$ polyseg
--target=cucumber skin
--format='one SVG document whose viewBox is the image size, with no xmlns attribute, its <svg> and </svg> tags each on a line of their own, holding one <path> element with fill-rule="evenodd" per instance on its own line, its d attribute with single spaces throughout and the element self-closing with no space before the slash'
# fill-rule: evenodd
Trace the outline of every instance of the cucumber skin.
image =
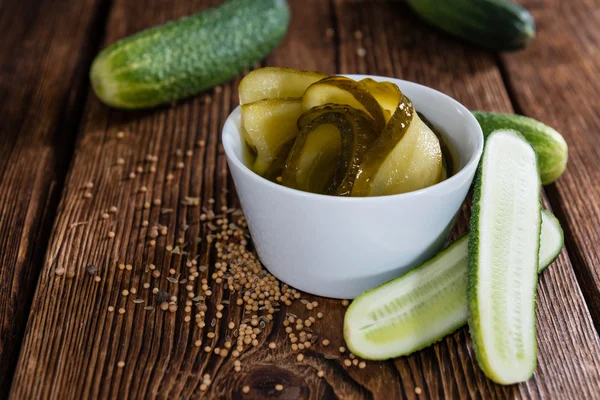
<svg viewBox="0 0 600 400">
<path fill-rule="evenodd" d="M 491 50 L 500 51 L 508 51 L 524 48 L 535 36 L 535 23 L 530 13 L 518 4 L 505 0 L 446 0 L 442 1 L 434 0 L 406 0 L 412 9 L 424 20 L 440 29 Z"/>
<path fill-rule="evenodd" d="M 501 380 L 487 364 L 488 356 L 482 345 L 481 347 L 476 339 L 478 335 L 473 333 L 480 329 L 479 315 L 478 315 L 476 295 L 476 288 L 478 280 L 477 271 L 477 265 L 479 257 L 478 250 L 479 222 L 483 166 L 484 158 L 486 153 L 487 141 L 474 179 L 469 238 L 469 253 L 467 271 L 467 288 L 468 322 L 469 330 L 473 346 L 478 364 L 486 376 L 495 382 L 501 384 L 510 384 Z M 529 143 L 525 137 L 515 130 L 507 129 L 502 129 L 502 131 L 512 131 L 513 134 L 522 138 L 531 146 L 534 151 L 537 162 L 538 175 L 539 177 L 539 159 L 534 147 Z M 537 339 L 535 335 L 536 330 L 534 317 L 533 323 L 534 341 L 535 346 L 534 351 L 534 355 L 536 360 L 531 371 L 531 376 L 535 370 L 537 363 Z M 538 253 L 536 258 L 539 266 L 539 253 L 542 217 L 540 213 L 540 235 L 538 235 Z M 533 293 L 534 297 L 533 306 L 535 315 L 537 284 L 536 278 Z M 539 209 L 541 214 L 542 207 L 541 195 L 539 195 Z M 538 192 L 541 193 L 541 180 L 538 180 Z M 494 134 L 494 130 L 486 138 Z"/>
<path fill-rule="evenodd" d="M 289 24 L 290 14 L 286 0 L 229 0 L 221 5 L 178 20 L 145 30 L 116 42 L 99 53 L 93 62 L 90 73 L 92 87 L 97 96 L 106 104 L 118 108 L 132 109 L 152 107 L 160 104 L 172 102 L 198 93 L 206 89 L 228 81 L 272 51 L 285 35 Z"/>
<path fill-rule="evenodd" d="M 428 265 L 452 250 L 453 247 L 459 244 L 464 240 L 469 240 L 469 233 L 465 233 L 455 240 L 447 247 L 417 267 L 390 281 L 382 284 L 375 288 L 365 292 L 363 295 L 376 290 L 386 285 L 391 284 L 397 280 L 404 278 L 413 271 Z M 542 273 L 546 269 L 553 263 L 560 254 L 564 245 L 564 233 L 557 218 L 550 212 L 546 210 L 542 210 L 542 214 L 553 221 L 560 233 L 561 241 L 561 245 L 551 257 L 547 259 L 548 261 L 538 266 L 538 273 Z M 391 355 L 389 358 L 408 355 L 428 347 L 440 341 L 448 335 L 465 325 L 468 321 L 464 320 L 450 327 L 439 338 L 429 343 L 425 343 L 421 346 L 413 349 L 409 352 Z M 348 348 L 355 354 L 365 359 L 374 359 L 361 353 L 361 351 L 353 346 L 351 341 L 347 340 L 346 332 L 349 331 L 346 327 L 346 320 L 345 318 L 344 330 L 344 334 Z M 348 314 L 356 303 L 353 302 L 349 307 L 346 314 Z M 542 224 L 542 231 L 544 228 Z M 541 239 L 542 234 L 539 235 Z M 466 306 L 466 298 L 465 303 Z"/>
<path fill-rule="evenodd" d="M 479 111 L 472 112 L 478 121 L 483 131 L 484 136 L 487 137 L 493 130 L 500 129 L 512 129 L 519 132 L 531 143 L 538 154 L 539 160 L 539 166 L 541 174 L 542 184 L 546 185 L 554 182 L 562 175 L 566 168 L 568 160 L 568 146 L 561 134 L 549 126 L 542 123 L 534 119 L 519 115 L 507 114 Z"/>
</svg>

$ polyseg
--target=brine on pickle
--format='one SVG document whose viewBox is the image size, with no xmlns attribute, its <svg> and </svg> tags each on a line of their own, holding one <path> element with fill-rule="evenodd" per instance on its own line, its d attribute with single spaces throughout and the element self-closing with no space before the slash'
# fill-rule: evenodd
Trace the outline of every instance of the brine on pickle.
<svg viewBox="0 0 600 400">
<path fill-rule="evenodd" d="M 328 76 L 320 73 L 281 68 L 270 67 L 252 71 L 239 84 L 239 95 L 242 105 L 242 134 L 252 156 L 250 164 L 254 172 L 268 179 L 291 188 L 313 193 L 338 196 L 380 196 L 404 193 L 429 187 L 449 177 L 453 171 L 450 153 L 427 119 L 416 111 L 412 102 L 392 82 L 379 82 L 369 78 L 358 81 L 339 76 Z"/>
</svg>

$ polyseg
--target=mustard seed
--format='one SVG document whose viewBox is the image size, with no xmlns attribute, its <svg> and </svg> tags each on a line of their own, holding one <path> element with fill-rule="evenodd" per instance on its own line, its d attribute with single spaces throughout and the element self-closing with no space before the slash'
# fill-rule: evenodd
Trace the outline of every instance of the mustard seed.
<svg viewBox="0 0 600 400">
<path fill-rule="evenodd" d="M 101 281 L 101 277 L 99 276 L 95 276 L 94 279 L 95 282 L 99 282 Z"/>
<path fill-rule="evenodd" d="M 125 362 L 123 361 L 119 361 L 117 364 L 118 368 L 123 368 L 125 366 Z"/>
<path fill-rule="evenodd" d="M 304 356 L 301 352 L 300 354 L 298 354 L 296 358 L 298 362 L 302 362 L 304 358 Z"/>
<path fill-rule="evenodd" d="M 124 165 L 125 161 L 124 158 L 120 157 L 116 160 L 117 165 Z"/>
<path fill-rule="evenodd" d="M 345 353 L 346 350 L 345 347 L 341 346 L 340 348 L 339 346 L 339 352 L 341 353 Z"/>
<path fill-rule="evenodd" d="M 248 393 L 250 392 L 250 387 L 247 385 L 242 388 L 242 392 L 247 394 Z"/>
<path fill-rule="evenodd" d="M 349 305 L 349 301 L 347 299 L 343 299 L 341 302 L 342 306 L 347 306 Z"/>
<path fill-rule="evenodd" d="M 317 318 L 320 319 L 324 318 L 323 317 L 323 313 L 322 312 L 318 312 L 317 314 Z"/>
<path fill-rule="evenodd" d="M 346 367 L 350 367 L 352 364 L 352 363 L 350 359 L 346 359 L 344 360 L 344 364 Z"/>
<path fill-rule="evenodd" d="M 109 218 L 109 214 L 107 213 L 102 213 L 101 216 L 102 219 L 107 219 Z"/>
<path fill-rule="evenodd" d="M 123 308 L 119 308 L 118 313 L 120 314 L 124 314 L 126 310 Z"/>
<path fill-rule="evenodd" d="M 200 347 L 202 344 L 202 340 L 199 339 L 195 341 L 194 344 L 196 347 Z"/>
<path fill-rule="evenodd" d="M 270 342 L 272 343 L 268 343 L 270 344 L 268 345 L 270 349 L 275 349 L 277 346 L 278 345 L 274 342 Z"/>
<path fill-rule="evenodd" d="M 114 312 L 114 310 L 115 310 L 113 306 L 109 306 L 108 309 L 109 312 Z"/>
<path fill-rule="evenodd" d="M 319 370 L 317 373 L 317 376 L 322 378 L 323 376 L 324 378 L 324 372 L 323 370 Z"/>
<path fill-rule="evenodd" d="M 126 289 L 122 291 L 122 295 L 124 296 L 128 296 L 129 295 L 129 291 Z"/>
<path fill-rule="evenodd" d="M 132 180 L 136 178 L 136 176 L 135 172 L 131 171 L 133 172 L 130 172 L 128 176 L 130 180 Z"/>
<path fill-rule="evenodd" d="M 116 136 L 119 140 L 120 139 L 124 138 L 125 134 L 123 131 L 118 131 L 120 132 L 117 132 Z"/>
<path fill-rule="evenodd" d="M 114 238 L 116 234 L 114 233 L 116 232 L 110 231 L 108 233 L 108 237 L 110 238 Z"/>
<path fill-rule="evenodd" d="M 360 369 L 364 369 L 366 366 L 366 362 L 364 361 L 360 361 L 358 365 L 358 366 Z"/>
<path fill-rule="evenodd" d="M 282 384 L 277 384 L 276 386 L 275 384 L 275 389 L 278 391 L 283 391 L 284 387 Z"/>
<path fill-rule="evenodd" d="M 125 268 L 127 271 L 131 271 L 133 268 L 134 267 L 130 264 L 126 264 L 125 267 Z"/>
<path fill-rule="evenodd" d="M 422 389 L 419 387 L 415 387 L 415 390 L 414 390 L 417 395 L 423 394 L 422 393 Z"/>
<path fill-rule="evenodd" d="M 203 382 L 200 386 L 200 390 L 203 391 L 207 391 L 208 389 L 208 385 L 204 383 Z"/>
<path fill-rule="evenodd" d="M 112 206 L 109 208 L 109 212 L 112 213 L 116 213 L 118 210 L 116 206 Z"/>
</svg>

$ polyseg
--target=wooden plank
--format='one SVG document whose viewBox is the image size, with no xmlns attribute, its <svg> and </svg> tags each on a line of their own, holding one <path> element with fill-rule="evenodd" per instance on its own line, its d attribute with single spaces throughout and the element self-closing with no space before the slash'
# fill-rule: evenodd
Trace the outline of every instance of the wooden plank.
<svg viewBox="0 0 600 400">
<path fill-rule="evenodd" d="M 507 387 L 495 385 L 485 378 L 474 361 L 466 328 L 445 339 L 442 343 L 420 352 L 413 356 L 397 359 L 394 363 L 407 394 L 418 385 L 428 397 L 450 398 L 479 397 L 483 398 L 572 396 L 579 391 L 581 398 L 597 393 L 600 376 L 598 372 L 600 348 L 584 302 L 574 277 L 568 257 L 562 256 L 541 280 L 538 293 L 538 320 L 539 366 L 533 379 L 524 384 Z M 340 41 L 341 72 L 380 74 L 398 77 L 427 85 L 450 95 L 472 109 L 491 109 L 503 112 L 512 112 L 512 107 L 493 56 L 461 42 L 442 35 L 418 21 L 406 6 L 400 3 L 381 2 L 369 3 L 358 1 L 336 0 Z M 467 213 L 463 213 L 461 227 L 466 227 Z"/>
<path fill-rule="evenodd" d="M 228 325 L 232 320 L 236 328 L 249 315 L 233 304 L 240 296 L 229 291 L 215 278 L 217 253 L 207 242 L 211 227 L 201 219 L 202 209 L 180 205 L 185 196 L 200 197 L 201 206 L 214 212 L 237 205 L 219 141 L 219 129 L 236 102 L 236 81 L 178 105 L 146 112 L 127 113 L 107 110 L 93 98 L 89 99 L 82 132 L 55 225 L 11 393 L 14 398 L 197 398 L 261 398 L 281 396 L 288 398 L 415 398 L 419 389 L 427 397 L 544 397 L 555 396 L 591 397 L 598 374 L 600 349 L 565 253 L 541 280 L 539 321 L 540 363 L 535 378 L 525 384 L 506 388 L 495 385 L 483 377 L 476 364 L 464 329 L 419 354 L 389 362 L 367 362 L 365 369 L 344 366 L 348 355 L 340 353 L 344 307 L 341 302 L 302 294 L 302 300 L 320 303 L 312 312 L 298 299 L 289 306 L 279 305 L 273 322 L 266 323 L 255 344 L 246 345 L 240 357 L 215 355 L 214 348 L 224 349 L 227 339 L 236 337 Z M 404 77 L 441 89 L 472 107 L 512 110 L 494 59 L 489 55 L 442 37 L 413 18 L 401 3 L 311 0 L 290 2 L 295 18 L 287 40 L 264 63 L 335 72 L 372 73 Z M 174 286 L 167 279 L 169 268 L 188 280 L 190 271 L 180 257 L 164 249 L 182 234 L 188 242 L 199 234 L 204 238 L 199 247 L 189 247 L 200 265 L 210 266 L 197 277 L 206 279 L 212 294 L 206 301 L 205 327 L 185 322 L 185 285 Z M 152 2 L 141 4 L 121 0 L 114 3 L 109 22 L 107 42 L 142 28 L 202 8 L 207 2 Z M 304 319 L 314 315 L 313 333 L 320 336 L 299 362 L 282 323 L 288 312 Z M 179 310 L 174 313 L 142 309 L 145 304 L 155 305 L 155 299 L 141 284 L 150 281 L 145 266 L 154 262 L 163 274 L 150 282 L 178 297 Z M 149 245 L 148 229 L 141 224 L 146 220 L 168 226 L 167 237 L 158 236 L 155 248 Z M 120 293 L 133 286 L 145 303 L 137 305 Z M 94 181 L 93 199 L 83 199 L 81 188 L 88 180 Z M 143 162 L 147 154 L 157 155 L 156 173 L 149 173 L 150 164 Z M 85 272 L 90 264 L 98 266 L 100 282 Z M 145 172 L 130 181 L 126 176 L 140 164 Z M 158 197 L 163 204 L 145 209 L 144 203 Z M 105 219 L 100 216 L 114 204 L 119 210 Z M 192 150 L 191 157 L 177 156 L 177 149 Z M 205 389 L 202 375 L 209 373 L 212 383 Z M 132 264 L 133 271 L 117 269 L 119 263 Z M 108 307 L 124 308 L 125 314 L 107 311 Z M 357 56 L 357 48 L 364 47 L 367 57 Z M 360 27 L 363 38 L 355 40 L 354 31 Z M 216 307 L 223 300 L 231 302 L 221 310 Z M 241 361 L 239 373 L 235 371 L 235 360 Z M 160 213 L 163 208 L 173 208 L 173 213 Z M 194 296 L 203 292 L 195 283 Z M 126 132 L 123 140 L 116 137 L 119 131 Z M 334 37 L 327 36 L 328 28 L 334 29 Z M 458 228 L 466 228 L 464 215 Z M 175 174 L 171 182 L 165 180 L 169 173 Z M 181 170 L 176 168 L 178 161 L 185 162 Z M 322 344 L 323 337 L 330 341 L 329 347 Z M 78 221 L 88 224 L 70 227 Z"/>
<path fill-rule="evenodd" d="M 98 35 L 94 32 L 95 20 L 101 10 L 99 0 L 72 1 L 38 1 L 24 0 L 0 2 L 0 104 L 0 209 L 0 325 L 0 399 L 7 396 L 37 279 L 47 244 L 51 225 L 69 160 L 79 117 L 86 73 L 82 66 L 90 61 L 90 51 L 96 44 Z"/>
<path fill-rule="evenodd" d="M 547 189 L 554 208 L 565 224 L 567 242 L 577 277 L 595 323 L 596 330 L 600 332 L 600 250 L 597 245 L 600 241 L 600 169 L 597 164 L 600 157 L 597 134 L 600 130 L 600 48 L 600 5 L 598 1 L 575 0 L 567 3 L 556 0 L 522 2 L 530 9 L 537 23 L 537 33 L 535 41 L 525 51 L 507 54 L 502 57 L 510 85 L 513 89 L 513 96 L 520 112 L 549 124 L 563 134 L 569 146 L 569 164 L 566 172 L 560 180 Z"/>
</svg>

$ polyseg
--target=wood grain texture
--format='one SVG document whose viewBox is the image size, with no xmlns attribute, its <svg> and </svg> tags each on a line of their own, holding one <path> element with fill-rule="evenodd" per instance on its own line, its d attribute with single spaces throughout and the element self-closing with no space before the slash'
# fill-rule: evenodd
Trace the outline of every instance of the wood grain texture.
<svg viewBox="0 0 600 400">
<path fill-rule="evenodd" d="M 0 234 L 0 398 L 5 398 L 8 392 L 13 371 L 15 367 L 31 301 L 44 255 L 62 184 L 71 154 L 73 138 L 82 108 L 79 104 L 85 97 L 85 66 L 95 45 L 96 36 L 93 32 L 95 18 L 100 12 L 101 1 L 93 0 L 55 2 L 22 0 L 0 2 L 0 105 Z"/>
<path fill-rule="evenodd" d="M 185 274 L 180 258 L 166 253 L 164 246 L 180 236 L 206 236 L 208 226 L 200 220 L 201 208 L 180 205 L 185 196 L 200 197 L 202 208 L 217 210 L 237 205 L 219 137 L 224 120 L 237 103 L 236 81 L 169 108 L 127 113 L 107 109 L 92 96 L 87 101 L 82 128 L 49 246 L 11 393 L 14 398 L 296 398 L 416 398 L 418 389 L 424 398 L 534 398 L 567 397 L 592 398 L 597 392 L 600 346 L 565 252 L 542 278 L 539 291 L 538 336 L 541 355 L 535 377 L 525 384 L 503 388 L 486 380 L 474 361 L 466 329 L 462 329 L 437 344 L 410 357 L 384 362 L 367 362 L 366 368 L 346 367 L 338 348 L 343 345 L 342 324 L 345 307 L 338 301 L 303 295 L 303 299 L 320 302 L 316 310 L 310 311 L 299 301 L 283 307 L 257 338 L 258 345 L 242 352 L 240 372 L 234 372 L 234 358 L 203 352 L 204 345 L 222 346 L 230 334 L 227 321 L 238 323 L 246 316 L 236 306 L 225 307 L 223 319 L 200 329 L 183 321 L 183 312 L 146 311 L 121 294 L 122 289 L 139 288 L 146 279 L 145 265 L 155 263 L 164 272 L 161 278 L 151 280 L 175 294 L 186 293 L 171 286 L 166 277 L 169 267 Z M 471 107 L 511 111 L 511 104 L 493 56 L 442 36 L 418 21 L 401 2 L 292 0 L 293 21 L 287 39 L 263 64 L 336 72 L 389 75 L 416 81 L 444 91 Z M 150 1 L 144 3 L 116 0 L 111 10 L 107 32 L 107 44 L 126 34 L 208 6 L 208 1 Z M 288 312 L 304 318 L 321 311 L 325 316 L 312 327 L 315 334 L 332 342 L 326 348 L 316 341 L 300 363 L 290 347 L 282 322 Z M 207 302 L 207 320 L 216 315 L 217 302 L 235 299 L 208 273 L 214 271 L 215 252 L 204 241 L 196 250 L 199 264 L 211 266 L 205 274 L 214 293 Z M 141 225 L 144 220 L 168 226 L 167 238 L 158 237 L 156 247 L 148 247 L 148 230 Z M 147 154 L 157 155 L 156 173 L 148 173 Z M 100 283 L 85 271 L 91 263 L 99 268 Z M 91 200 L 82 196 L 87 181 L 94 181 Z M 200 389 L 205 372 L 213 377 L 206 393 Z M 457 230 L 465 230 L 468 207 L 464 208 Z M 145 171 L 130 181 L 127 175 L 141 165 Z M 114 205 L 119 210 L 104 220 L 100 215 Z M 154 198 L 162 199 L 161 206 L 143 207 Z M 193 150 L 190 158 L 177 156 L 177 150 Z M 124 314 L 106 311 L 109 306 L 126 308 Z M 132 264 L 133 271 L 116 269 L 118 263 Z M 149 302 L 152 298 L 140 290 L 140 296 Z M 204 344 L 198 349 L 193 343 L 200 338 Z M 168 173 L 175 174 L 172 182 L 165 182 Z M 161 213 L 162 208 L 173 208 L 173 213 Z M 65 269 L 65 275 L 56 275 L 58 267 Z M 182 169 L 175 168 L 178 161 L 185 162 Z M 276 391 L 276 384 L 283 384 L 283 391 Z M 247 394 L 241 390 L 245 385 L 251 388 Z M 324 378 L 317 377 L 318 369 L 324 372 Z M 276 342 L 275 350 L 266 344 Z"/>
<path fill-rule="evenodd" d="M 407 392 L 418 385 L 429 398 L 458 398 L 471 397 L 496 398 L 570 396 L 585 398 L 596 394 L 600 383 L 597 359 L 586 354 L 598 354 L 600 347 L 568 259 L 563 255 L 540 281 L 538 293 L 538 328 L 539 362 L 535 377 L 525 384 L 503 387 L 492 383 L 483 376 L 474 359 L 466 328 L 460 330 L 437 345 L 409 357 L 397 359 L 394 363 Z M 388 75 L 422 83 L 448 94 L 472 109 L 492 109 L 503 112 L 512 112 L 512 107 L 493 56 L 459 41 L 440 34 L 410 16 L 410 11 L 403 3 L 385 2 L 370 3 L 346 0 L 337 0 L 338 26 L 343 27 L 340 32 L 341 73 L 353 72 Z M 468 213 L 464 213 L 458 229 L 465 229 Z M 359 56 L 360 48 L 367 50 L 364 57 Z M 576 394 L 584 387 L 585 393 Z"/>
<path fill-rule="evenodd" d="M 537 22 L 537 37 L 525 51 L 504 55 L 502 59 L 510 87 L 519 112 L 548 124 L 563 134 L 569 146 L 569 161 L 567 170 L 561 179 L 547 189 L 553 205 L 564 224 L 567 233 L 566 238 L 577 277 L 589 306 L 596 329 L 600 331 L 600 222 L 600 169 L 597 164 L 600 159 L 599 135 L 600 129 L 600 22 L 600 1 L 577 0 L 566 3 L 556 0 L 540 1 L 522 1 L 523 5 L 529 8 Z"/>
</svg>

